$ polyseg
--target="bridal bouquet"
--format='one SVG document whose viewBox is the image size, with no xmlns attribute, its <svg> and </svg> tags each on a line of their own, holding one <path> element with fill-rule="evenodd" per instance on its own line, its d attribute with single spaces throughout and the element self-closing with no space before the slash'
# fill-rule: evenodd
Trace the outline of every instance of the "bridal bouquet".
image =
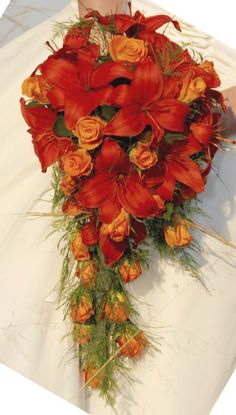
<svg viewBox="0 0 236 415">
<path fill-rule="evenodd" d="M 126 286 L 139 277 L 148 265 L 150 248 L 155 248 L 161 255 L 176 259 L 195 277 L 200 277 L 200 270 L 194 258 L 198 246 L 189 229 L 197 226 L 190 217 L 197 211 L 196 200 L 198 194 L 204 191 L 214 155 L 221 146 L 220 112 L 225 109 L 221 93 L 214 89 L 221 84 L 213 62 L 196 57 L 187 47 L 178 45 L 159 31 L 163 25 L 170 24 L 180 31 L 178 22 L 164 15 L 146 17 L 138 10 L 133 15 L 130 7 L 130 15 L 118 14 L 103 16 L 97 11 L 92 10 L 81 20 L 58 26 L 63 34 L 63 47 L 57 48 L 54 42 L 48 43 L 51 53 L 22 84 L 22 92 L 28 99 L 21 98 L 21 111 L 31 133 L 34 149 L 44 173 L 53 165 L 53 201 L 54 231 L 60 231 L 59 249 L 64 257 L 60 282 L 58 286 L 59 299 L 72 323 L 71 333 L 76 344 L 76 355 L 79 357 L 86 384 L 99 390 L 111 402 L 113 392 L 119 388 L 119 373 L 128 377 L 129 360 L 140 356 L 144 349 L 154 345 L 152 339 L 137 325 L 137 315 Z"/>
</svg>

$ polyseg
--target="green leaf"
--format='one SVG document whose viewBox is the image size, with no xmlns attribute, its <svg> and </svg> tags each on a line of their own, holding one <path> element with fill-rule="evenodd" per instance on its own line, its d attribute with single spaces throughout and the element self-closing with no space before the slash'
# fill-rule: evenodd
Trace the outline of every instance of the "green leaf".
<svg viewBox="0 0 236 415">
<path fill-rule="evenodd" d="M 181 134 L 173 133 L 167 133 L 165 136 L 165 141 L 169 144 L 171 144 L 176 141 L 182 141 L 187 138 Z"/>
<path fill-rule="evenodd" d="M 67 129 L 65 125 L 64 117 L 63 115 L 59 115 L 56 120 L 55 125 L 54 123 L 53 129 L 55 132 L 57 136 L 62 137 L 68 137 L 73 136 L 73 132 Z"/>
<path fill-rule="evenodd" d="M 107 121 L 109 121 L 116 115 L 116 111 L 113 107 L 108 105 L 103 105 L 105 106 L 102 106 L 101 110 L 101 114 L 103 118 Z"/>
<path fill-rule="evenodd" d="M 45 105 L 34 100 L 29 100 L 29 102 L 28 100 L 26 104 L 27 106 L 28 107 L 40 107 Z"/>
<path fill-rule="evenodd" d="M 171 221 L 171 218 L 174 212 L 174 204 L 169 202 L 169 203 L 166 204 L 166 210 L 164 214 L 163 215 L 163 219 L 166 221 Z"/>
</svg>

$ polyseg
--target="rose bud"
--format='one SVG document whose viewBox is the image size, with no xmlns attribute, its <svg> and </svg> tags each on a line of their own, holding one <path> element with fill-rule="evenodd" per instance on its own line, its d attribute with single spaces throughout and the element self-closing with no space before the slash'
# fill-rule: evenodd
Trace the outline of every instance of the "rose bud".
<svg viewBox="0 0 236 415">
<path fill-rule="evenodd" d="M 79 277 L 81 282 L 84 287 L 95 287 L 96 283 L 96 273 L 98 269 L 94 262 L 95 261 L 90 260 L 88 261 L 80 262 L 78 263 L 78 267 L 76 272 L 76 276 Z"/>
<path fill-rule="evenodd" d="M 137 63 L 145 59 L 148 53 L 148 49 L 144 41 L 141 40 L 120 35 L 114 35 L 109 44 L 109 49 L 112 60 L 118 62 L 122 62 Z"/>
<path fill-rule="evenodd" d="M 63 205 L 62 210 L 65 215 L 71 216 L 75 216 L 79 215 L 85 211 L 79 203 L 72 197 L 71 197 L 66 200 L 66 201 Z"/>
<path fill-rule="evenodd" d="M 140 265 L 138 261 L 134 260 L 125 259 L 125 261 L 119 265 L 118 269 L 122 280 L 126 283 L 128 283 L 134 280 L 140 276 L 142 272 L 141 266 Z"/>
<path fill-rule="evenodd" d="M 90 255 L 88 247 L 82 242 L 82 238 L 80 232 L 78 232 L 72 242 L 72 251 L 75 259 L 79 261 L 85 261 L 90 259 Z"/>
<path fill-rule="evenodd" d="M 75 323 L 73 327 L 72 335 L 74 342 L 78 343 L 81 345 L 83 345 L 89 343 L 91 339 L 91 332 L 92 326 L 87 324 L 81 324 Z"/>
<path fill-rule="evenodd" d="M 124 295 L 120 292 L 113 292 L 110 296 L 110 301 L 104 304 L 104 315 L 107 319 L 115 322 L 118 323 L 126 321 L 128 318 L 128 312 L 127 310 L 128 306 L 127 301 Z"/>
<path fill-rule="evenodd" d="M 122 208 L 121 209 L 120 214 L 114 219 L 112 223 L 108 224 L 103 224 L 101 227 L 100 232 L 104 235 L 109 236 L 112 240 L 116 242 L 120 242 L 124 240 L 130 233 L 130 218 L 128 213 Z"/>
<path fill-rule="evenodd" d="M 49 99 L 48 99 L 47 95 L 49 91 L 49 86 L 46 81 L 43 77 L 39 75 L 35 75 L 35 76 L 25 79 L 22 84 L 22 94 L 43 104 L 48 103 L 49 103 Z"/>
<path fill-rule="evenodd" d="M 88 176 L 91 172 L 93 168 L 93 164 L 92 159 L 90 155 L 86 150 L 82 149 L 75 149 L 77 150 L 72 150 L 67 152 L 62 158 L 62 167 L 65 172 L 70 176 L 79 178 L 82 176 Z"/>
<path fill-rule="evenodd" d="M 188 225 L 180 218 L 176 218 L 173 228 L 172 226 L 164 225 L 164 235 L 166 243 L 172 248 L 176 248 L 186 246 L 191 242 L 192 238 L 188 230 Z"/>
<path fill-rule="evenodd" d="M 80 147 L 81 147 L 86 150 L 92 150 L 99 146 L 102 142 L 103 137 L 102 130 L 107 124 L 107 123 L 98 117 L 92 116 L 87 116 L 85 117 L 81 117 L 76 124 L 74 133 L 78 138 Z"/>
<path fill-rule="evenodd" d="M 157 159 L 157 155 L 154 150 L 150 149 L 148 145 L 144 143 L 137 143 L 132 149 L 129 154 L 130 161 L 142 170 L 145 170 L 153 166 L 157 163 L 158 157 Z"/>
<path fill-rule="evenodd" d="M 60 182 L 60 187 L 63 192 L 68 196 L 70 196 L 76 189 L 76 185 L 73 179 L 70 175 L 66 174 L 65 173 Z"/>
<path fill-rule="evenodd" d="M 138 333 L 134 336 L 135 332 L 137 332 L 137 328 L 131 325 L 132 329 L 127 328 L 125 332 L 118 337 L 117 337 L 116 341 L 118 345 L 119 345 L 121 349 L 119 355 L 122 356 L 133 358 L 140 356 L 143 350 L 147 345 L 147 340 L 143 332 L 144 331 L 142 331 Z"/>
<path fill-rule="evenodd" d="M 183 78 L 182 87 L 179 97 L 177 98 L 182 102 L 188 104 L 190 104 L 195 100 L 203 96 L 204 96 L 206 88 L 206 84 L 203 78 L 199 76 L 195 76 L 190 73 L 192 72 L 188 72 L 184 79 Z"/>
<path fill-rule="evenodd" d="M 92 316 L 93 312 L 92 303 L 90 297 L 87 295 L 82 295 L 78 304 L 71 305 L 71 309 L 70 314 L 71 319 L 76 322 L 83 323 L 89 319 Z"/>
<path fill-rule="evenodd" d="M 91 388 L 98 389 L 101 387 L 104 380 L 105 375 L 104 370 L 102 370 L 98 372 L 98 369 L 95 367 L 92 366 L 86 370 L 85 373 L 85 383 L 89 382 L 88 384 Z M 90 381 L 91 377 L 93 379 Z M 97 371 L 98 373 L 96 374 Z"/>
</svg>

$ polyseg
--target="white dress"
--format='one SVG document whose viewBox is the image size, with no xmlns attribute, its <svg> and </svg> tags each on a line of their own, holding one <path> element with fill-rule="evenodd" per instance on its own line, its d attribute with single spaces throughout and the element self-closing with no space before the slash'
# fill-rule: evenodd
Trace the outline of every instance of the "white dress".
<svg viewBox="0 0 236 415">
<path fill-rule="evenodd" d="M 62 320 L 62 312 L 55 307 L 53 290 L 60 273 L 61 259 L 56 247 L 57 237 L 43 240 L 50 230 L 51 218 L 33 219 L 23 214 L 30 211 L 49 212 L 48 194 L 41 195 L 50 185 L 50 171 L 44 175 L 40 172 L 39 163 L 34 155 L 30 137 L 26 132 L 26 126 L 19 109 L 19 99 L 21 92 L 21 83 L 49 53 L 43 44 L 51 37 L 52 21 L 67 20 L 74 15 L 76 0 L 50 20 L 35 27 L 0 49 L 1 72 L 0 89 L 1 180 L 0 227 L 1 242 L 0 289 L 0 356 L 1 362 L 94 415 L 109 415 L 113 413 L 98 396 L 97 391 L 85 399 L 79 376 L 78 363 L 73 359 L 73 346 L 68 337 L 61 339 L 67 331 L 67 326 Z M 236 312 L 235 296 L 236 292 L 235 251 L 215 240 L 197 233 L 197 237 L 207 252 L 202 268 L 210 294 L 196 281 L 171 264 L 161 263 L 157 252 L 153 252 L 150 270 L 130 285 L 130 292 L 138 298 L 137 307 L 140 313 L 140 324 L 158 340 L 161 353 L 155 352 L 148 353 L 133 365 L 132 373 L 135 380 L 133 389 L 124 388 L 122 395 L 117 396 L 117 414 L 135 415 L 208 415 L 214 403 L 234 368 L 236 344 Z M 236 212 L 235 151 L 216 154 L 215 164 L 219 177 L 212 171 L 205 192 L 201 198 L 203 209 L 212 216 L 210 222 L 217 232 L 229 240 L 236 241 Z M 169 34 L 176 41 L 192 41 L 192 46 L 198 49 L 205 58 L 214 60 L 222 80 L 222 90 L 236 84 L 236 52 L 189 25 L 182 23 L 182 35 L 170 29 Z M 162 9 L 148 1 L 133 1 L 133 8 L 147 11 L 147 15 L 163 13 Z"/>
</svg>

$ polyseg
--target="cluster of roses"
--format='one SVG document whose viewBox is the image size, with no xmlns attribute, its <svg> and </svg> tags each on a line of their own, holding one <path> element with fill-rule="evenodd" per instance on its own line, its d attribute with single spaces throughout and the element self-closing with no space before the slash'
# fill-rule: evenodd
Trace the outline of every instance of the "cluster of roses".
<svg viewBox="0 0 236 415">
<path fill-rule="evenodd" d="M 22 92 L 32 100 L 27 103 L 22 97 L 21 102 L 22 113 L 32 136 L 34 148 L 43 170 L 57 162 L 64 173 L 60 185 L 66 199 L 63 208 L 64 214 L 76 217 L 82 215 L 86 218 L 85 224 L 79 229 L 72 242 L 72 252 L 78 264 L 76 273 L 84 287 L 96 287 L 97 266 L 91 253 L 94 246 L 98 245 L 107 266 L 116 266 L 122 280 L 127 283 L 137 278 L 142 272 L 138 262 L 132 258 L 132 247 L 137 247 L 147 236 L 144 220 L 155 217 L 160 218 L 165 211 L 167 202 L 178 205 L 202 192 L 211 166 L 211 161 L 220 144 L 219 123 L 220 114 L 214 110 L 214 102 L 224 107 L 222 95 L 213 88 L 220 86 L 220 80 L 211 61 L 195 62 L 187 50 L 183 49 L 164 35 L 156 32 L 163 24 L 171 23 L 180 31 L 179 23 L 164 15 L 146 17 L 138 11 L 133 15 L 120 15 L 102 16 L 95 10 L 86 15 L 86 19 L 71 28 L 64 38 L 63 47 L 53 52 L 24 82 Z M 85 291 L 79 302 L 71 305 L 71 318 L 75 322 L 74 335 L 83 344 L 90 340 L 90 326 L 85 324 L 93 314 L 93 298 Z M 174 217 L 172 224 L 163 222 L 163 233 L 166 243 L 173 248 L 187 245 L 191 240 L 186 223 L 179 217 Z M 119 291 L 111 293 L 103 308 L 103 317 L 117 323 L 127 321 L 128 315 L 125 296 Z M 143 333 L 133 338 L 129 346 L 125 346 L 128 336 L 132 337 L 133 329 L 127 322 L 127 332 L 116 339 L 124 356 L 137 356 L 146 343 Z M 93 39 L 94 24 L 103 27 L 107 49 L 102 56 L 100 46 Z M 129 251 L 131 256 L 125 255 Z"/>
</svg>

